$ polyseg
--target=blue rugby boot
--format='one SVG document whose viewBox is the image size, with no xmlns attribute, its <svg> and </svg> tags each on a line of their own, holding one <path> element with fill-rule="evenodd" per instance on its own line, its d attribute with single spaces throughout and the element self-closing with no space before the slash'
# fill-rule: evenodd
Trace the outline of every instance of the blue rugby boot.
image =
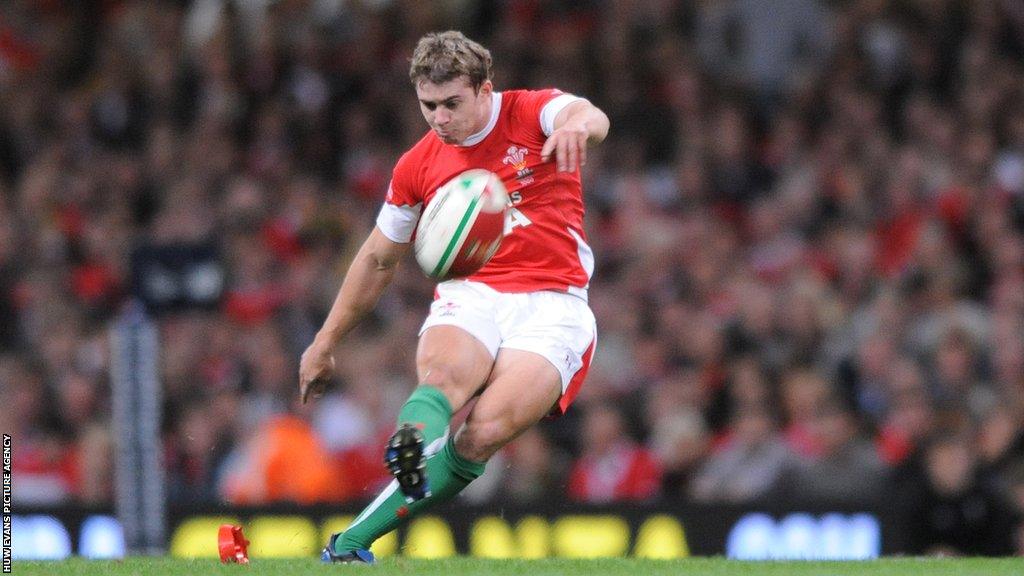
<svg viewBox="0 0 1024 576">
<path fill-rule="evenodd" d="M 342 533 L 335 533 L 329 539 L 328 545 L 323 549 L 320 560 L 324 563 L 363 564 L 371 565 L 375 564 L 375 556 L 368 550 L 354 550 L 339 554 L 335 552 L 335 544 L 337 539 Z"/>
<path fill-rule="evenodd" d="M 425 473 L 426 465 L 426 459 L 424 453 L 424 439 L 422 433 L 414 425 L 405 423 L 390 438 L 386 448 L 384 462 L 391 473 L 397 480 L 407 503 L 411 503 L 431 495 L 427 478 Z"/>
</svg>

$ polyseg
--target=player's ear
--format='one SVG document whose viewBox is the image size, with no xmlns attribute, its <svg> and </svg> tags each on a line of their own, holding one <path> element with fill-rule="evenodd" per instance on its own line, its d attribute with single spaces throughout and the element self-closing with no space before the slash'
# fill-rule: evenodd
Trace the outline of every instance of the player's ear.
<svg viewBox="0 0 1024 576">
<path fill-rule="evenodd" d="M 478 94 L 484 96 L 490 96 L 493 90 L 493 85 L 491 80 L 484 80 L 481 84 L 478 90 Z"/>
</svg>

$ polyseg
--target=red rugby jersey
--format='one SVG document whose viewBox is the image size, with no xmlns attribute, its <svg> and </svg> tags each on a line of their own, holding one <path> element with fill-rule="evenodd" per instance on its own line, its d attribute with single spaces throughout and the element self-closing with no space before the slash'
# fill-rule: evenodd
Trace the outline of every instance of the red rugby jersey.
<svg viewBox="0 0 1024 576">
<path fill-rule="evenodd" d="M 400 158 L 394 169 L 386 200 L 377 220 L 378 227 L 391 240 L 402 243 L 411 241 L 421 210 L 440 186 L 467 169 L 482 168 L 495 172 L 504 182 L 512 202 L 501 247 L 488 263 L 469 279 L 487 284 L 499 292 L 519 292 L 550 290 L 569 292 L 585 298 L 594 260 L 583 229 L 584 206 L 579 171 L 558 174 L 554 160 L 542 162 L 539 154 L 552 129 L 557 112 L 579 98 L 553 89 L 536 91 L 514 90 L 493 93 L 492 115 L 486 127 L 460 145 L 445 144 L 432 130 Z"/>
</svg>

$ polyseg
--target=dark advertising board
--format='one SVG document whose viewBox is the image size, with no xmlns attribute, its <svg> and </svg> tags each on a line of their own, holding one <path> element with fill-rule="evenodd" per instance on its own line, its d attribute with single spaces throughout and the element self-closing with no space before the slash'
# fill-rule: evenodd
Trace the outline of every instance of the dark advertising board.
<svg viewBox="0 0 1024 576">
<path fill-rule="evenodd" d="M 865 559 L 901 552 L 900 531 L 895 519 L 882 510 L 818 507 L 812 509 L 777 507 L 766 509 L 736 507 L 649 505 L 584 506 L 553 503 L 547 506 L 498 508 L 451 504 L 418 518 L 377 542 L 374 551 L 385 557 L 393 554 L 429 558 L 444 557 L 457 554 L 491 558 L 610 557 L 681 558 L 691 556 L 724 556 L 741 559 Z M 251 542 L 251 557 L 307 557 L 317 555 L 330 533 L 342 530 L 360 509 L 329 506 L 301 507 L 280 506 L 255 508 L 172 508 L 169 512 L 167 554 L 182 557 L 217 557 L 216 536 L 220 524 L 241 524 Z M 96 558 L 116 558 L 126 554 L 120 524 L 108 509 L 62 509 L 20 511 L 14 518 L 14 559 L 63 558 L 72 554 Z"/>
</svg>

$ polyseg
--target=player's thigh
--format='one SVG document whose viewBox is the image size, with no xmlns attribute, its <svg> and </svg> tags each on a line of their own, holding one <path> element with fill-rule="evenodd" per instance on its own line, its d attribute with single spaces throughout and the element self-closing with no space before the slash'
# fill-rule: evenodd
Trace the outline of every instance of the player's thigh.
<svg viewBox="0 0 1024 576">
<path fill-rule="evenodd" d="M 486 382 L 491 372 L 494 361 L 486 346 L 477 338 L 461 327 L 443 324 L 430 326 L 421 334 L 417 351 L 417 375 L 419 383 L 432 385 L 442 391 L 455 411 L 459 410 Z"/>
<path fill-rule="evenodd" d="M 523 350 L 503 348 L 499 351 L 487 385 L 469 414 L 466 422 L 456 438 L 456 448 L 461 455 L 475 461 L 485 461 L 499 449 L 548 414 L 557 401 L 562 391 L 561 375 L 548 359 L 537 353 Z"/>
<path fill-rule="evenodd" d="M 439 284 L 436 289 L 437 295 L 420 330 L 420 340 L 417 352 L 417 374 L 420 382 L 437 387 L 445 394 L 454 410 L 459 410 L 482 386 L 490 373 L 501 339 L 495 317 L 497 292 L 480 284 L 462 281 L 450 281 Z"/>
</svg>

